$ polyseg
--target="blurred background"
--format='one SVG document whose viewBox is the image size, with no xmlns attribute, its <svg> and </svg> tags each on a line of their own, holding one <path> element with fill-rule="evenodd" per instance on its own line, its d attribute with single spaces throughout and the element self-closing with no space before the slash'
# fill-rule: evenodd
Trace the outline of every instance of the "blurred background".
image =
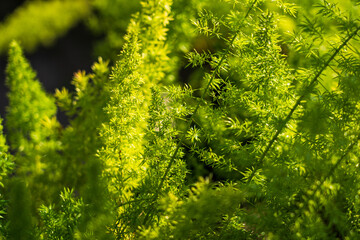
<svg viewBox="0 0 360 240">
<path fill-rule="evenodd" d="M 4 118 L 8 102 L 6 94 L 7 88 L 5 84 L 5 73 L 7 61 L 7 53 L 9 44 L 14 38 L 20 43 L 30 64 L 37 73 L 38 78 L 48 93 L 53 94 L 55 89 L 65 87 L 72 90 L 71 81 L 74 73 L 80 70 L 89 71 L 93 62 L 100 56 L 106 59 L 114 58 L 122 46 L 122 35 L 125 31 L 129 16 L 140 7 L 139 0 L 129 4 L 122 0 L 98 0 L 89 1 L 83 0 L 71 1 L 65 0 L 61 1 L 17 0 L 0 1 L 0 116 Z M 58 115 L 61 122 L 66 121 L 64 116 Z M 122 21 L 114 21 L 114 18 L 125 19 Z M 109 27 L 115 31 L 109 31 Z"/>
</svg>

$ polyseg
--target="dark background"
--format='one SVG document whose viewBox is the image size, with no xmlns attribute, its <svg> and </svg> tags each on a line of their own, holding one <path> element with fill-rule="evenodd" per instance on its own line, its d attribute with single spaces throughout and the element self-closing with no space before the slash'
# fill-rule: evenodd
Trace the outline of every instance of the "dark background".
<svg viewBox="0 0 360 240">
<path fill-rule="evenodd" d="M 74 73 L 79 70 L 84 70 L 89 71 L 92 64 L 96 59 L 96 57 L 92 56 L 92 48 L 96 39 L 86 27 L 84 23 L 79 23 L 68 32 L 67 34 L 56 41 L 53 46 L 45 48 L 46 47 L 40 47 L 30 54 L 26 53 L 26 56 L 33 68 L 37 73 L 38 78 L 47 92 L 50 93 L 54 93 L 55 89 L 64 87 L 71 88 L 70 82 Z M 6 94 L 7 89 L 5 85 L 5 72 L 7 61 L 7 56 L 4 54 L 0 56 L 0 116 L 6 120 L 6 107 L 8 104 L 8 100 Z M 0 21 L 2 21 L 18 7 L 24 3 L 24 0 L 16 0 L 6 1 L 2 0 L 0 3 Z M 66 123 L 66 119 L 64 115 L 59 112 L 58 117 L 62 123 Z"/>
</svg>

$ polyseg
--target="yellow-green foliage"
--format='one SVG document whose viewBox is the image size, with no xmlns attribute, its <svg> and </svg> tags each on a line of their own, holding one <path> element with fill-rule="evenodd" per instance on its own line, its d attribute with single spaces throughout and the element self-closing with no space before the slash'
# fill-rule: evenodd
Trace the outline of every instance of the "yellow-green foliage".
<svg viewBox="0 0 360 240">
<path fill-rule="evenodd" d="M 55 143 L 48 145 L 44 145 L 44 141 L 53 136 L 58 126 L 57 120 L 54 117 L 56 113 L 56 106 L 53 98 L 45 93 L 40 84 L 36 78 L 36 74 L 31 68 L 27 60 L 24 58 L 22 50 L 16 42 L 12 42 L 9 53 L 9 63 L 6 71 L 7 75 L 6 83 L 10 90 L 8 95 L 9 99 L 9 106 L 7 116 L 7 127 L 10 131 L 9 138 L 11 148 L 17 151 L 23 155 L 33 155 L 35 162 L 28 163 L 35 172 L 41 172 L 42 170 L 40 154 L 38 155 L 42 150 L 47 151 L 47 148 L 53 148 Z"/>
<path fill-rule="evenodd" d="M 76 23 L 88 16 L 90 9 L 90 3 L 84 0 L 68 1 L 54 0 L 52 1 L 29 1 L 19 8 L 2 23 L 0 25 L 0 35 L 2 36 L 0 40 L 0 53 L 3 53 L 7 48 L 10 42 L 15 39 L 20 42 L 26 51 L 32 51 L 39 45 L 48 46 L 54 42 L 59 37 L 63 35 Z"/>
<path fill-rule="evenodd" d="M 235 236 L 245 240 L 247 236 L 243 226 L 228 226 L 231 224 L 238 224 L 231 218 L 245 198 L 245 194 L 232 186 L 212 187 L 209 183 L 209 179 L 201 179 L 197 183 L 188 190 L 188 195 L 186 199 L 182 200 L 171 194 L 163 198 L 161 202 L 161 206 L 163 211 L 162 218 L 159 224 L 148 229 L 143 229 L 141 239 L 218 239 L 230 239 Z M 212 231 L 215 229 L 225 224 L 224 230 L 219 231 Z"/>
<path fill-rule="evenodd" d="M 146 137 L 146 125 L 149 118 L 148 108 L 151 97 L 150 89 L 156 86 L 165 76 L 168 58 L 165 42 L 167 30 L 166 26 L 170 19 L 169 14 L 171 10 L 171 1 L 166 0 L 162 1 L 142 1 L 142 11 L 134 17 L 129 27 L 124 48 L 110 78 L 108 88 L 110 100 L 105 109 L 108 115 L 109 122 L 105 124 L 101 132 L 101 136 L 104 141 L 104 146 L 100 152 L 99 157 L 104 162 L 104 176 L 109 179 L 109 189 L 117 204 L 121 206 L 118 210 L 119 214 L 118 228 L 114 229 L 118 237 L 131 236 L 131 232 L 143 221 L 147 222 L 147 218 L 140 207 L 153 208 L 152 203 L 141 198 L 150 198 L 145 193 L 151 189 L 158 187 L 157 181 L 150 183 L 146 181 L 159 179 L 166 166 L 165 164 L 158 168 L 158 177 L 147 178 L 147 174 L 154 173 L 148 169 L 159 165 L 151 161 L 153 157 L 161 157 L 147 155 L 147 147 L 149 143 Z M 140 214 L 145 216 L 144 220 L 136 218 Z M 158 148 L 165 147 L 160 144 Z M 128 226 L 123 225 L 128 221 Z M 179 181 L 182 181 L 180 176 Z"/>
<path fill-rule="evenodd" d="M 8 151 L 8 145 L 7 147 L 5 136 L 3 135 L 3 131 L 2 120 L 0 117 L 0 185 L 2 188 L 4 183 L 3 182 L 4 180 L 11 170 L 13 166 L 13 163 L 11 159 L 11 156 Z"/>
<path fill-rule="evenodd" d="M 12 42 L 10 46 L 9 55 L 9 63 L 6 70 L 7 76 L 6 83 L 9 88 L 9 107 L 7 113 L 7 118 L 6 127 L 10 131 L 9 138 L 10 148 L 17 153 L 15 160 L 18 170 L 18 174 L 29 176 L 25 180 L 38 190 L 35 196 L 42 196 L 50 193 L 45 186 L 41 186 L 40 182 L 50 182 L 59 177 L 58 172 L 58 162 L 54 153 L 60 148 L 60 142 L 57 140 L 60 126 L 55 116 L 56 112 L 56 107 L 54 98 L 45 93 L 40 84 L 36 78 L 36 74 L 32 69 L 27 60 L 24 58 L 22 50 L 16 42 Z M 40 184 L 33 184 L 36 182 Z"/>
<path fill-rule="evenodd" d="M 55 117 L 56 107 L 53 98 L 45 93 L 17 43 L 13 42 L 10 47 L 7 74 L 10 101 L 6 122 L 12 155 L 8 154 L 4 136 L 0 134 L 0 162 L 3 167 L 2 178 L 11 175 L 12 184 L 2 181 L 5 187 L 1 208 L 0 235 L 8 239 L 237 239 L 360 239 L 359 165 L 360 115 L 359 18 L 351 13 L 358 11 L 358 1 L 345 1 L 338 6 L 333 1 L 316 0 L 314 8 L 309 6 L 310 1 L 304 1 L 304 9 L 296 6 L 299 1 L 267 0 L 202 0 L 194 1 L 144 0 L 138 13 L 132 15 L 124 40 L 123 48 L 113 68 L 101 58 L 93 65 L 91 73 L 77 72 L 73 80 L 74 92 L 64 88 L 55 92 L 57 105 L 69 116 L 69 124 L 61 128 Z M 93 1 L 107 18 L 104 22 L 110 35 L 121 26 L 108 24 L 120 10 L 110 8 L 107 2 Z M 285 22 L 293 24 L 290 34 Z M 15 166 L 13 171 L 9 159 L 14 159 Z"/>
<path fill-rule="evenodd" d="M 82 209 L 81 208 L 83 204 L 81 200 L 74 198 L 73 190 L 65 189 L 60 193 L 61 203 L 61 207 L 58 212 L 54 207 L 50 205 L 49 207 L 42 205 L 39 210 L 40 215 L 44 223 L 44 227 L 41 233 L 41 239 L 73 239 L 75 228 L 78 224 Z"/>
<path fill-rule="evenodd" d="M 95 158 L 96 151 L 102 147 L 101 142 L 99 138 L 98 129 L 107 118 L 103 110 L 109 98 L 108 93 L 104 90 L 108 82 L 109 74 L 108 62 L 99 58 L 98 62 L 94 63 L 92 67 L 92 73 L 87 74 L 83 71 L 78 71 L 74 76 L 72 84 L 75 86 L 75 93 L 70 93 L 65 87 L 61 90 L 56 90 L 55 95 L 58 105 L 71 119 L 70 124 L 63 131 L 61 138 L 63 159 L 61 168 L 62 170 L 62 182 L 68 186 L 76 186 L 81 187 L 84 183 L 84 170 L 85 164 Z"/>
<path fill-rule="evenodd" d="M 56 112 L 56 106 L 53 98 L 45 93 L 40 84 L 36 78 L 36 74 L 32 69 L 28 62 L 24 57 L 22 50 L 16 42 L 12 42 L 10 47 L 9 56 L 9 63 L 7 69 L 7 76 L 6 83 L 10 90 L 8 95 L 9 99 L 9 105 L 7 117 L 7 127 L 11 132 L 9 136 L 11 147 L 19 151 L 19 152 L 32 153 L 33 149 L 29 150 L 30 144 L 38 144 L 44 141 L 46 137 L 51 136 L 51 132 L 45 131 L 45 124 L 51 122 Z"/>
<path fill-rule="evenodd" d="M 3 131 L 2 120 L 0 117 L 0 189 L 1 187 L 0 196 L 0 218 L 3 218 L 7 211 L 7 204 L 4 200 L 3 192 L 4 184 L 6 184 L 9 175 L 12 171 L 14 166 L 12 157 L 8 151 L 9 150 L 7 145 L 6 142 L 5 136 L 3 135 Z M 0 229 L 3 229 L 3 224 L 6 225 L 2 222 L 0 222 Z"/>
<path fill-rule="evenodd" d="M 105 109 L 108 115 L 109 122 L 105 124 L 101 132 L 101 136 L 104 142 L 104 146 L 100 153 L 100 158 L 104 163 L 104 175 L 110 178 L 109 181 L 110 192 L 116 194 L 119 183 L 118 181 L 123 182 L 124 178 L 132 184 L 126 184 L 121 188 L 123 193 L 119 196 L 125 198 L 132 197 L 127 187 L 137 186 L 138 182 L 138 172 L 143 170 L 137 165 L 141 163 L 140 155 L 142 146 L 141 137 L 142 139 L 146 111 L 142 109 L 143 93 L 139 90 L 142 79 L 138 71 L 139 64 L 142 60 L 138 51 L 140 45 L 136 33 L 136 26 L 131 26 L 134 28 L 129 31 L 128 42 L 124 45 L 124 49 L 121 55 L 121 59 L 116 65 L 113 72 L 110 77 L 110 84 L 113 86 L 108 89 L 110 96 L 110 102 Z M 129 173 L 132 177 L 128 178 Z M 119 159 L 125 159 L 120 162 Z M 131 31 L 134 31 L 133 36 Z"/>
</svg>

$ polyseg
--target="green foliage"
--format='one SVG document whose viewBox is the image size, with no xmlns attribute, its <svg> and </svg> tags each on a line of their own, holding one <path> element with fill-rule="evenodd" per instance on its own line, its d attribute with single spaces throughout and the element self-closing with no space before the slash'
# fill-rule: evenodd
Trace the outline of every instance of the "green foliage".
<svg viewBox="0 0 360 240">
<path fill-rule="evenodd" d="M 75 200 L 73 196 L 73 191 L 69 189 L 65 189 L 60 195 L 61 199 L 60 206 L 60 210 L 56 211 L 53 206 L 41 206 L 39 210 L 40 215 L 42 222 L 43 220 L 44 227 L 41 231 L 42 239 L 52 239 L 56 240 L 69 239 L 74 239 L 74 235 L 75 229 L 81 216 L 82 208 L 83 204 L 81 200 Z"/>
<path fill-rule="evenodd" d="M 28 188 L 26 187 L 25 183 L 18 179 L 13 179 L 10 185 L 10 190 L 11 188 L 9 199 L 9 205 L 8 217 L 9 225 L 6 239 L 10 239 L 13 240 L 17 239 L 22 240 L 29 239 L 35 239 L 34 237 L 35 235 L 33 225 L 33 220 L 31 214 L 31 210 L 30 206 L 31 202 Z"/>
<path fill-rule="evenodd" d="M 0 53 L 5 52 L 9 44 L 14 39 L 21 42 L 23 47 L 28 51 L 32 51 L 39 45 L 48 46 L 54 42 L 59 37 L 64 35 L 70 27 L 71 27 L 80 20 L 84 18 L 89 14 L 90 8 L 89 4 L 85 1 L 81 0 L 76 2 L 72 1 L 66 1 L 55 0 L 51 1 L 29 1 L 19 8 L 0 25 L 0 35 L 3 36 L 0 40 Z"/>
<path fill-rule="evenodd" d="M 79 225 L 79 230 L 76 236 L 77 239 L 113 239 L 113 235 L 107 230 L 105 230 L 112 222 L 115 216 L 113 203 L 110 200 L 108 191 L 104 190 L 107 188 L 106 183 L 101 177 L 102 168 L 100 162 L 97 160 L 92 160 L 88 165 L 86 177 L 87 181 L 86 188 L 84 196 L 84 206 L 82 210 L 82 216 L 81 221 Z"/>
<path fill-rule="evenodd" d="M 107 118 L 103 113 L 103 109 L 106 105 L 109 98 L 108 94 L 105 90 L 105 85 L 107 84 L 109 75 L 108 63 L 100 58 L 92 67 L 92 73 L 87 74 L 83 71 L 75 73 L 72 84 L 74 85 L 75 93 L 70 93 L 65 87 L 61 90 L 56 90 L 55 95 L 57 103 L 61 110 L 65 111 L 71 120 L 69 125 L 62 132 L 61 140 L 62 144 L 62 148 L 61 153 L 64 160 L 60 167 L 62 170 L 62 182 L 68 186 L 79 188 L 84 185 L 84 181 L 86 164 L 85 163 L 90 161 L 95 158 L 96 151 L 102 146 L 97 130 Z"/>
<path fill-rule="evenodd" d="M 132 14 L 133 14 L 140 10 L 140 1 L 112 0 L 94 0 L 90 2 L 92 6 L 92 12 L 86 21 L 88 27 L 98 36 L 105 35 L 101 40 L 97 42 L 94 51 L 96 56 L 98 55 L 115 59 L 124 43 L 123 37 L 126 32 L 127 27 Z"/>
<path fill-rule="evenodd" d="M 0 230 L 2 234 L 5 232 L 6 224 L 2 221 L 5 216 L 6 216 L 7 210 L 7 202 L 3 195 L 3 189 L 6 183 L 7 183 L 8 177 L 12 172 L 14 166 L 13 159 L 8 150 L 8 146 L 7 146 L 5 137 L 3 133 L 2 119 L 0 117 L 0 185 L 1 189 L 0 194 Z"/>
<path fill-rule="evenodd" d="M 13 171 L 13 186 L 1 178 L 5 193 L 2 204 L 1 234 L 11 239 L 294 239 L 358 239 L 360 232 L 359 170 L 360 110 L 359 81 L 360 71 L 358 2 L 315 0 L 313 6 L 307 1 L 228 0 L 220 1 L 210 0 L 192 1 L 148 0 L 128 5 L 128 9 L 142 9 L 132 15 L 123 40 L 110 38 L 120 35 L 126 20 L 117 22 L 119 9 L 112 9 L 123 1 L 92 1 L 103 21 L 94 14 L 89 25 L 106 34 L 103 52 L 123 46 L 114 67 L 109 68 L 109 62 L 100 59 L 93 65 L 91 73 L 77 72 L 73 80 L 74 92 L 64 88 L 55 92 L 55 99 L 45 93 L 17 43 L 13 42 L 10 47 L 7 74 L 10 101 L 6 122 L 12 157 L 8 152 L 4 137 L 0 134 L 0 162 L 4 179 Z M 63 127 L 56 121 L 56 103 L 69 116 L 69 124 Z M 60 200 L 56 197 L 62 191 Z"/>
<path fill-rule="evenodd" d="M 7 85 L 10 90 L 8 97 L 10 102 L 7 117 L 7 122 L 10 133 L 9 137 L 11 146 L 13 149 L 17 149 L 25 154 L 32 154 L 32 150 L 29 149 L 31 144 L 38 144 L 44 141 L 47 137 L 52 136 L 51 132 L 43 130 L 46 122 L 50 123 L 56 112 L 56 107 L 53 99 L 44 92 L 36 78 L 36 74 L 31 68 L 24 56 L 22 50 L 16 42 L 12 42 L 9 53 L 9 63 L 7 69 Z"/>
<path fill-rule="evenodd" d="M 46 94 L 36 79 L 36 75 L 27 61 L 24 57 L 21 49 L 16 42 L 12 42 L 10 46 L 9 55 L 9 63 L 6 71 L 7 75 L 6 83 L 9 88 L 9 105 L 6 124 L 9 134 L 8 136 L 10 145 L 16 156 L 14 159 L 17 169 L 16 173 L 20 176 L 25 176 L 24 181 L 28 184 L 31 191 L 34 191 L 33 196 L 36 201 L 33 203 L 38 206 L 43 201 L 48 201 L 50 196 L 54 197 L 58 195 L 58 189 L 55 187 L 60 175 L 58 166 L 59 162 L 57 158 L 56 152 L 61 148 L 61 144 L 58 140 L 60 125 L 56 119 L 56 105 L 53 97 Z"/>
<path fill-rule="evenodd" d="M 0 186 L 3 187 L 4 187 L 4 181 L 7 177 L 8 174 L 12 172 L 13 166 L 12 158 L 8 151 L 9 150 L 7 145 L 6 142 L 5 136 L 3 135 L 3 131 L 2 120 L 0 117 L 0 167 L 1 171 L 0 176 Z"/>
<path fill-rule="evenodd" d="M 163 182 L 159 183 L 162 173 L 166 171 L 169 154 L 174 145 L 169 137 L 163 135 L 168 131 L 170 123 L 165 120 L 167 114 L 158 93 L 153 92 L 151 101 L 150 89 L 163 79 L 167 69 L 166 61 L 168 60 L 165 42 L 167 29 L 165 27 L 170 20 L 169 15 L 171 1 L 150 1 L 142 3 L 143 11 L 134 17 L 139 23 L 132 21 L 129 27 L 124 48 L 110 78 L 109 90 L 110 100 L 105 109 L 110 122 L 105 123 L 101 131 L 101 136 L 104 141 L 104 146 L 98 155 L 105 165 L 104 174 L 109 180 L 109 189 L 119 207 L 119 215 L 114 230 L 118 239 L 122 239 L 136 230 L 138 226 L 152 220 L 155 209 L 156 196 L 163 191 L 168 191 L 169 186 Z M 181 172 L 173 176 L 173 183 L 181 184 L 182 180 Z M 172 190 L 177 191 L 177 185 L 171 185 Z M 169 149 L 168 153 L 163 151 L 159 153 L 161 149 Z M 158 189 L 153 198 L 152 191 Z M 152 102 L 149 107 L 148 101 Z"/>
<path fill-rule="evenodd" d="M 233 215 L 237 210 L 244 198 L 243 194 L 232 186 L 212 187 L 209 186 L 209 179 L 200 181 L 190 188 L 187 198 L 182 201 L 175 196 L 171 194 L 162 199 L 163 218 L 159 225 L 144 230 L 142 233 L 142 239 L 220 239 L 234 239 L 230 237 L 225 237 L 231 228 L 229 224 Z M 247 237 L 241 226 L 237 226 L 232 236 Z"/>
</svg>

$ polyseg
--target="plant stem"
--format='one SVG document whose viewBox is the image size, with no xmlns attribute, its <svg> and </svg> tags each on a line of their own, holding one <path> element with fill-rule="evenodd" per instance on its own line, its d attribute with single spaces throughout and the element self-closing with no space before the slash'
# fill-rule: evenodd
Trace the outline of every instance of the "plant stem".
<svg viewBox="0 0 360 240">
<path fill-rule="evenodd" d="M 359 26 L 354 32 L 347 37 L 344 41 L 335 51 L 325 63 L 313 78 L 308 86 L 305 90 L 304 92 L 298 99 L 286 117 L 282 122 L 282 123 L 278 129 L 277 129 L 275 134 L 270 141 L 266 147 L 265 150 L 255 165 L 254 169 L 249 177 L 246 182 L 246 183 L 250 183 L 254 176 L 255 176 L 256 172 L 260 167 L 262 165 L 267 154 L 277 139 L 280 134 L 284 129 L 286 125 L 290 120 L 293 114 L 298 107 L 304 99 L 309 93 L 317 83 L 319 78 L 323 72 L 329 65 L 331 62 L 337 55 L 347 44 L 358 32 L 360 28 Z"/>
</svg>

